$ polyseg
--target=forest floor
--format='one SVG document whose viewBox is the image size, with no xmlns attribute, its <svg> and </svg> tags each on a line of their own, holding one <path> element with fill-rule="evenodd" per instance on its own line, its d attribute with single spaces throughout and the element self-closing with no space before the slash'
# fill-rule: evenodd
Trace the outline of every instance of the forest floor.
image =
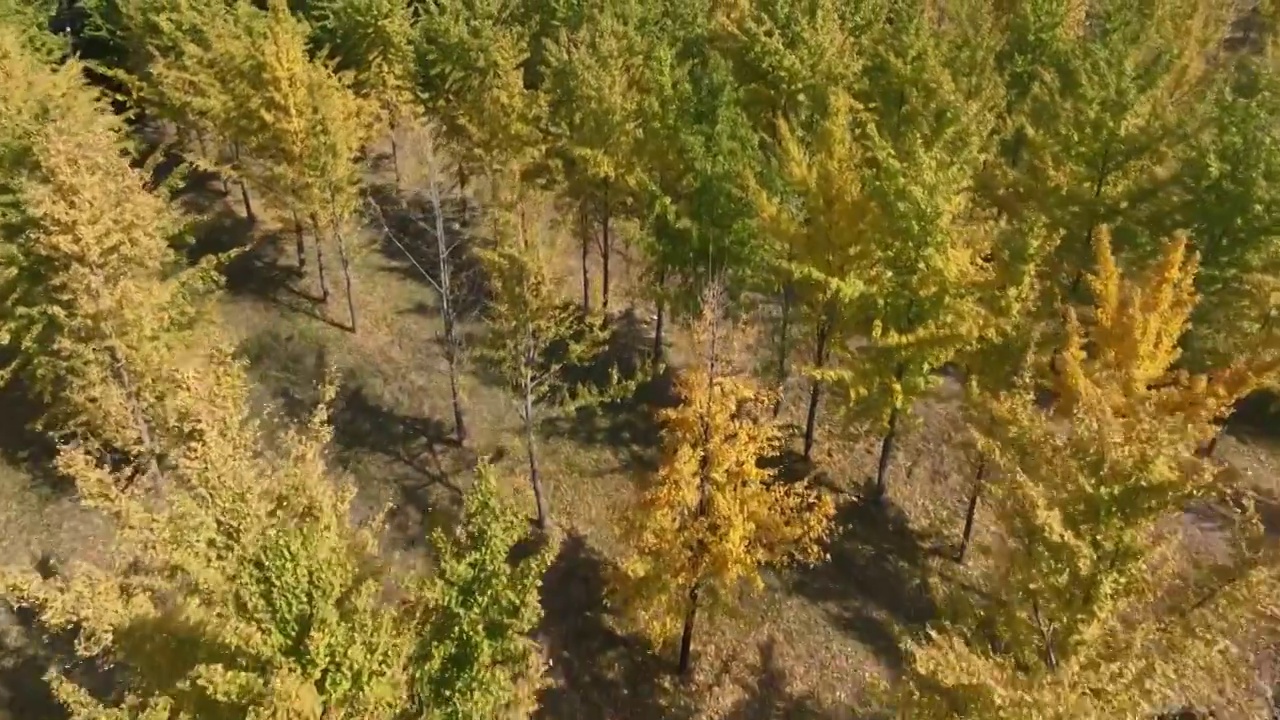
<svg viewBox="0 0 1280 720">
<path fill-rule="evenodd" d="M 543 587 L 545 619 L 537 634 L 551 663 L 552 686 L 545 691 L 537 718 L 545 720 L 852 720 L 871 676 L 890 677 L 903 663 L 898 637 L 919 630 L 935 611 L 927 580 L 951 567 L 948 556 L 959 536 L 971 463 L 962 448 L 954 398 L 957 388 L 947 385 L 916 407 L 901 439 L 889 482 L 890 501 L 882 506 L 862 502 L 863 488 L 874 473 L 880 438 L 853 435 L 831 421 L 820 425 L 811 478 L 838 497 L 840 509 L 829 560 L 816 567 L 769 574 L 764 591 L 746 596 L 732 615 L 704 616 L 695 639 L 697 675 L 689 684 L 673 681 L 671 653 L 656 653 L 616 628 L 605 602 L 607 578 L 620 550 L 617 531 L 638 485 L 658 459 L 655 411 L 671 393 L 658 382 L 628 401 L 541 423 L 539 443 L 553 521 L 563 542 Z M 333 461 L 359 487 L 359 515 L 390 503 L 387 552 L 410 564 L 424 560 L 428 530 L 455 517 L 474 462 L 483 454 L 496 464 L 517 502 L 533 511 L 514 407 L 508 395 L 481 373 L 468 371 L 462 380 L 470 435 L 465 448 L 452 441 L 452 413 L 435 294 L 407 255 L 428 239 L 424 231 L 385 202 L 384 216 L 400 245 L 373 222 L 351 244 L 359 333 L 345 331 L 346 305 L 336 251 L 326 249 L 332 296 L 325 308 L 315 301 L 315 274 L 297 281 L 289 229 L 265 217 L 249 229 L 236 191 L 228 199 L 211 185 L 187 196 L 192 210 L 208 218 L 202 232 L 205 249 L 249 242 L 255 249 L 235 262 L 220 310 L 249 362 L 263 399 L 291 414 L 308 410 L 327 363 L 341 369 L 341 387 L 334 411 Z M 26 457 L 17 415 L 3 410 L 0 430 L 0 561 L 87 559 L 106 545 L 107 529 L 76 505 L 68 490 L 36 472 L 40 457 Z M 0 719 L 42 720 L 63 717 L 39 679 L 59 649 L 39 637 L 25 617 L 0 615 Z M 1280 427 L 1241 421 L 1221 447 L 1221 455 L 1272 495 L 1280 497 Z M 620 348 L 641 357 L 651 341 L 647 305 L 632 296 L 640 281 L 621 246 L 613 261 L 613 308 L 637 310 L 622 315 Z M 782 419 L 796 429 L 791 445 L 798 448 L 806 394 L 799 381 L 787 391 Z M 565 286 L 581 294 L 576 256 L 569 252 L 564 260 Z M 475 310 L 482 301 L 464 281 L 464 309 Z M 472 319 L 463 324 L 463 338 L 472 342 L 482 327 Z M 671 333 L 672 357 L 678 365 L 683 335 Z M 599 265 L 591 269 L 598 301 Z"/>
</svg>

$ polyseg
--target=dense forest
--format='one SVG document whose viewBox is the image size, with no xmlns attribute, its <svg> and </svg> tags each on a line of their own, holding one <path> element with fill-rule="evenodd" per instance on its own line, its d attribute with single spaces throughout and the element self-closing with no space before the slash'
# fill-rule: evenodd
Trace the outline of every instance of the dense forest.
<svg viewBox="0 0 1280 720">
<path fill-rule="evenodd" d="M 1169 720 L 1280 718 L 1280 179 L 1280 7 L 1213 0 L 0 0 L 0 719 L 772 720 Z"/>
</svg>

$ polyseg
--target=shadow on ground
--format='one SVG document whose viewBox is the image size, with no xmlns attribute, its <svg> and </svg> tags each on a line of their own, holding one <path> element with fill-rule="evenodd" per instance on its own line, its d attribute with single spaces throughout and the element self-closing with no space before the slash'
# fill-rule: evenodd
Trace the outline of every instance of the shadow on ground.
<svg viewBox="0 0 1280 720">
<path fill-rule="evenodd" d="M 71 716 L 54 696 L 45 677 L 50 668 L 58 666 L 67 677 L 101 701 L 111 702 L 120 685 L 121 679 L 118 668 L 108 667 L 96 660 L 80 658 L 75 652 L 75 632 L 49 633 L 41 624 L 33 611 L 25 608 L 14 608 L 0 601 L 0 720 L 63 720 Z"/>
<path fill-rule="evenodd" d="M 1227 424 L 1227 432 L 1237 437 L 1260 439 L 1274 441 L 1280 440 L 1280 393 L 1263 390 L 1251 394 L 1238 402 Z"/>
<path fill-rule="evenodd" d="M 0 443 L 0 459 L 15 468 L 19 468 L 44 488 L 60 495 L 73 492 L 74 485 L 55 471 L 52 464 L 57 452 L 57 446 L 49 436 L 35 429 L 33 424 L 43 415 L 45 408 L 28 390 L 20 378 L 12 378 L 8 383 L 0 384 Z M 0 358 L 0 366 L 4 365 L 3 358 Z"/>
<path fill-rule="evenodd" d="M 589 386 L 598 391 L 605 391 L 613 377 L 618 383 L 615 387 L 620 396 L 610 401 L 581 408 L 571 416 L 547 419 L 541 426 L 541 432 L 547 437 L 565 437 L 583 445 L 609 448 L 623 455 L 622 466 L 604 472 L 650 471 L 656 468 L 661 437 L 658 415 L 662 409 L 675 407 L 680 402 L 675 389 L 675 370 L 667 366 L 654 375 L 648 363 L 648 341 L 633 313 L 624 313 L 613 320 L 608 347 L 591 366 L 571 368 L 566 372 L 566 381 L 572 384 Z"/>
<path fill-rule="evenodd" d="M 551 662 L 549 671 L 556 684 L 541 694 L 538 720 L 690 720 L 696 715 L 689 702 L 668 687 L 671 668 L 654 657 L 641 643 L 616 633 L 606 621 L 605 599 L 608 565 L 587 543 L 582 535 L 568 536 L 544 579 L 542 593 L 544 619 L 537 635 Z"/>
<path fill-rule="evenodd" d="M 929 545 L 910 528 L 905 513 L 888 499 L 878 502 L 856 498 L 839 508 L 835 521 L 837 533 L 829 545 L 830 561 L 815 567 L 799 571 L 793 576 L 792 589 L 801 595 L 824 606 L 842 629 L 875 652 L 891 669 L 900 670 L 904 660 L 899 642 L 900 634 L 917 632 L 937 614 L 937 607 L 927 585 Z"/>
<path fill-rule="evenodd" d="M 358 368 L 343 369 L 339 387 L 330 412 L 333 434 L 333 454 L 338 464 L 356 478 L 362 491 L 384 486 L 394 492 L 393 506 L 389 517 L 392 533 L 406 545 L 417 546 L 425 541 L 425 528 L 438 522 L 450 522 L 460 510 L 461 489 L 454 480 L 471 469 L 476 461 L 474 454 L 451 438 L 452 427 L 435 418 L 410 415 L 393 410 L 368 390 Z M 326 341 L 315 331 L 268 330 L 249 339 L 241 349 L 249 360 L 253 376 L 289 419 L 296 422 L 305 420 L 320 401 L 319 391 L 329 362 Z"/>
<path fill-rule="evenodd" d="M 786 670 L 778 661 L 776 650 L 776 641 L 771 637 L 759 643 L 757 668 L 750 678 L 739 680 L 738 684 L 746 695 L 723 716 L 724 720 L 879 720 L 870 714 L 858 713 L 849 708 L 833 708 L 822 702 L 812 694 L 793 690 Z"/>
</svg>

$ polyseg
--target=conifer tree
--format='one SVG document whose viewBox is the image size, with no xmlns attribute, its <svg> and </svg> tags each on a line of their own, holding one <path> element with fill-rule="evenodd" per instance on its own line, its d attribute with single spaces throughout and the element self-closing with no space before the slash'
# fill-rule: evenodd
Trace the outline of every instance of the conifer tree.
<svg viewBox="0 0 1280 720">
<path fill-rule="evenodd" d="M 911 717 L 1090 718 L 1149 716 L 1187 702 L 1212 701 L 1242 666 L 1229 637 L 1207 632 L 1195 603 L 1206 575 L 1178 567 L 1187 558 L 1161 524 L 1196 499 L 1213 497 L 1231 490 L 1221 474 L 1191 458 L 1192 451 L 1212 430 L 1213 417 L 1250 385 L 1248 368 L 1227 369 L 1207 377 L 1175 372 L 1179 340 L 1193 307 L 1195 260 L 1187 257 L 1185 236 L 1169 241 L 1159 264 L 1142 283 L 1124 280 L 1118 271 L 1106 231 L 1095 235 L 1097 272 L 1088 278 L 1095 302 L 1086 316 L 1067 310 L 1064 348 L 1058 358 L 1056 418 L 1039 409 L 1029 389 L 993 394 L 985 406 L 991 420 L 975 426 L 979 448 L 996 477 L 983 494 L 999 529 L 995 546 L 984 548 L 978 587 L 983 596 L 953 594 L 955 615 L 929 642 L 911 647 L 912 669 L 902 711 Z"/>
<path fill-rule="evenodd" d="M 621 569 L 616 588 L 628 620 L 660 646 L 673 642 L 679 632 L 679 673 L 690 672 L 695 624 L 699 612 L 730 602 L 740 584 L 760 588 L 762 566 L 819 560 L 834 510 L 832 499 L 801 484 L 778 484 L 758 462 L 779 452 L 783 436 L 778 426 L 765 418 L 771 398 L 725 367 L 731 355 L 718 301 L 706 302 L 696 332 L 699 357 L 697 365 L 681 374 L 677 386 L 683 402 L 678 407 L 662 411 L 664 456 L 659 470 L 638 500 L 628 531 L 630 554 Z"/>
<path fill-rule="evenodd" d="M 527 526 L 522 514 L 511 508 L 501 499 L 491 467 L 480 465 L 475 483 L 467 492 L 461 526 L 450 535 L 438 530 L 432 539 L 439 558 L 436 574 L 429 580 L 431 601 L 425 621 L 427 629 L 419 638 L 414 660 L 417 702 L 423 717 L 441 720 L 479 720 L 483 718 L 526 717 L 536 708 L 542 675 L 541 658 L 535 643 L 528 637 L 541 619 L 539 590 L 542 576 L 552 560 L 554 545 L 546 544 L 533 556 L 512 565 L 508 560 L 517 544 L 525 538 Z"/>
<path fill-rule="evenodd" d="M 654 357 L 661 360 L 663 314 L 696 314 L 708 283 L 723 283 L 736 295 L 750 288 L 766 267 L 768 246 L 752 228 L 753 209 L 745 180 L 757 172 L 759 154 L 755 135 L 745 112 L 726 57 L 706 43 L 707 27 L 695 24 L 673 37 L 682 44 L 674 48 L 659 48 L 650 61 L 654 65 L 645 71 L 655 93 L 642 114 L 644 141 L 640 147 L 650 171 L 644 182 L 643 200 L 651 227 L 645 251 L 658 288 L 659 326 L 655 336 Z M 692 56 L 683 62 L 673 53 L 678 51 Z"/>
<path fill-rule="evenodd" d="M 582 314 L 563 298 L 549 261 L 555 240 L 535 196 L 528 193 L 511 198 L 507 207 L 491 211 L 494 228 L 494 247 L 479 250 L 492 291 L 488 315 L 489 331 L 477 355 L 495 372 L 516 397 L 539 528 L 546 529 L 550 524 L 549 509 L 538 460 L 536 430 L 540 420 L 553 413 L 564 412 L 601 399 L 588 389 L 576 394 L 564 384 L 563 369 L 595 361 L 607 342 L 603 329 L 585 322 Z"/>
<path fill-rule="evenodd" d="M 1202 262 L 1196 285 L 1200 299 L 1187 340 L 1188 362 L 1199 370 L 1226 362 L 1255 346 L 1258 336 L 1276 332 L 1270 320 L 1276 308 L 1280 265 L 1280 229 L 1274 224 L 1280 197 L 1275 189 L 1280 166 L 1280 146 L 1271 130 L 1280 116 L 1280 81 L 1274 56 L 1239 58 L 1233 71 L 1213 94 L 1209 126 L 1193 137 L 1180 173 L 1185 223 L 1195 241 Z"/>
<path fill-rule="evenodd" d="M 852 43 L 838 3 L 825 0 L 816 3 L 769 0 L 743 1 L 727 4 L 720 20 L 720 40 L 733 60 L 735 76 L 744 88 L 743 103 L 747 113 L 757 119 L 757 130 L 776 163 L 762 163 L 759 178 L 755 178 L 753 194 L 757 206 L 776 223 L 777 211 L 806 204 L 788 177 L 787 163 L 794 163 L 803 140 L 816 136 L 834 95 L 842 95 L 853 88 L 861 60 Z M 774 415 L 781 411 L 782 391 L 790 375 L 791 345 L 798 304 L 821 308 L 822 301 L 809 298 L 801 302 L 796 296 L 802 289 L 793 272 L 798 253 L 792 236 L 795 231 L 765 222 L 763 227 L 777 246 L 767 251 L 775 266 L 766 274 L 767 292 L 780 294 L 776 372 L 779 394 Z M 850 120 L 845 106 L 829 118 L 832 124 Z M 806 423 L 805 446 L 812 447 L 813 426 Z M 816 148 L 820 161 L 825 149 Z"/>
<path fill-rule="evenodd" d="M 1092 234 L 1101 223 L 1112 227 L 1118 253 L 1152 259 L 1159 256 L 1159 238 L 1170 231 L 1170 176 L 1203 114 L 1210 76 L 1206 59 L 1215 54 L 1228 22 L 1227 5 L 1200 0 L 1165 0 L 1142 4 L 1113 1 L 1082 3 L 1066 0 L 1010 4 L 1003 64 L 1007 78 L 1009 133 L 1002 155 L 1014 171 L 1004 182 L 1004 198 L 999 205 L 1007 212 L 1038 214 L 1065 235 L 1056 252 L 1055 282 L 1045 287 L 1050 292 L 1077 292 L 1090 262 Z"/>
<path fill-rule="evenodd" d="M 83 501 L 117 521 L 118 533 L 110 567 L 77 566 L 46 581 L 34 573 L 6 577 L 6 594 L 20 605 L 33 607 L 50 629 L 80 628 L 79 649 L 87 657 L 102 654 L 131 668 L 118 713 L 179 713 L 192 716 L 343 717 L 393 718 L 406 704 L 405 658 L 412 644 L 398 612 L 384 604 L 381 574 L 376 571 L 376 527 L 354 528 L 348 523 L 352 486 L 332 484 L 325 471 L 322 450 L 328 436 L 322 407 L 308 428 L 282 437 L 277 455 L 262 450 L 259 424 L 249 415 L 248 386 L 243 367 L 219 350 L 198 370 L 174 371 L 167 363 L 146 369 L 169 392 L 146 410 L 172 462 L 162 506 L 142 494 L 119 489 L 118 479 L 78 451 L 66 452 L 58 467 L 75 479 Z M 53 675 L 55 694 L 79 718 L 108 717 L 110 713 L 69 677 Z"/>
</svg>

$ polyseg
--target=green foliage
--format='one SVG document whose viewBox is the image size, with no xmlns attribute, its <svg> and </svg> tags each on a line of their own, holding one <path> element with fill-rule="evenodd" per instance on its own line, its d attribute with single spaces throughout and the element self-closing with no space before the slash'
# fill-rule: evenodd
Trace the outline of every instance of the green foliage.
<svg viewBox="0 0 1280 720">
<path fill-rule="evenodd" d="M 902 711 L 912 717 L 1049 718 L 1143 717 L 1192 701 L 1207 707 L 1241 680 L 1242 652 L 1228 637 L 1209 632 L 1195 606 L 1204 586 L 1216 586 L 1214 574 L 1187 572 L 1193 561 L 1163 523 L 1190 503 L 1229 491 L 1225 476 L 1191 457 L 1212 430 L 1213 417 L 1247 390 L 1229 373 L 1208 378 L 1174 373 L 1178 339 L 1193 309 L 1195 261 L 1186 257 L 1185 237 L 1169 243 L 1157 268 L 1142 282 L 1125 281 L 1117 270 L 1106 231 L 1097 238 L 1097 273 L 1089 278 L 1095 301 L 1085 321 L 1067 312 L 1065 348 L 1059 358 L 1059 402 L 1051 416 L 1024 390 L 988 395 L 975 430 L 980 451 L 997 474 L 983 495 L 998 530 L 977 576 L 979 594 L 951 592 L 954 614 L 929 643 L 912 646 L 912 678 Z"/>
<path fill-rule="evenodd" d="M 541 578 L 552 560 L 554 545 L 549 543 L 530 556 L 513 563 L 511 557 L 527 534 L 527 521 L 500 497 L 491 467 L 480 465 L 475 483 L 466 494 L 462 524 L 454 532 L 435 531 L 431 540 L 436 551 L 437 569 L 428 583 L 431 600 L 414 658 L 417 704 L 424 717 L 443 720 L 485 720 L 508 717 L 526 717 L 536 706 L 536 694 L 542 684 L 542 658 L 535 643 L 528 637 L 541 619 L 539 591 Z"/>
<path fill-rule="evenodd" d="M 354 71 L 356 78 L 356 86 L 362 95 L 376 102 L 383 125 L 393 125 L 405 115 L 411 113 L 416 104 L 413 95 L 417 86 L 413 18 L 410 5 L 403 0 L 319 0 L 308 5 L 307 13 L 319 41 L 338 61 L 338 69 Z"/>
<path fill-rule="evenodd" d="M 540 127 L 545 114 L 545 101 L 542 94 L 524 89 L 522 67 L 529 55 L 529 29 L 516 21 L 514 0 L 448 0 L 424 6 L 418 25 L 417 44 L 421 96 L 428 113 L 442 123 L 447 138 L 464 166 L 500 176 L 499 170 L 523 169 L 528 161 L 542 156 Z"/>
</svg>

